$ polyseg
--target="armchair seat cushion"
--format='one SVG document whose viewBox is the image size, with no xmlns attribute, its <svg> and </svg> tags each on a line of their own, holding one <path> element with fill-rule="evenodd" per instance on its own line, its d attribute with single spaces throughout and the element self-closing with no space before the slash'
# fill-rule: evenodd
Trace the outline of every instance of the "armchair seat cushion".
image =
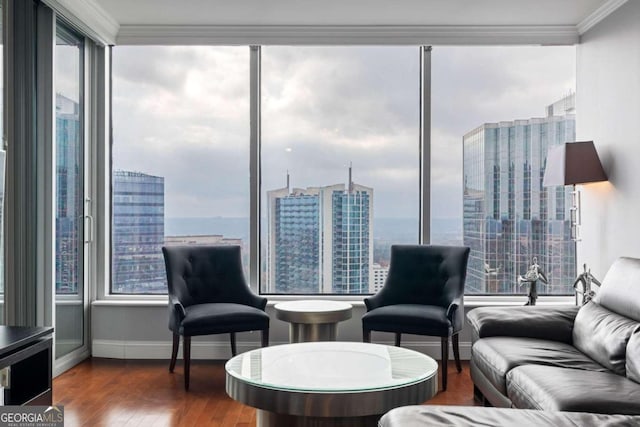
<svg viewBox="0 0 640 427">
<path fill-rule="evenodd" d="M 640 384 L 634 382 L 625 377 L 609 372 L 599 372 L 571 369 L 566 369 L 550 366 L 527 365 L 518 367 L 509 372 L 507 393 L 515 407 L 527 409 L 554 410 L 577 412 L 592 412 L 604 414 L 615 414 L 640 415 Z"/>
<path fill-rule="evenodd" d="M 482 372 L 498 391 L 505 395 L 507 394 L 507 375 L 513 368 L 524 365 L 534 364 L 594 371 L 609 372 L 605 368 L 593 361 L 571 345 L 556 341 L 527 338 L 509 337 L 489 337 L 477 341 L 472 348 L 472 357 L 475 367 Z"/>
<path fill-rule="evenodd" d="M 205 335 L 223 333 L 257 330 L 263 330 L 269 328 L 269 316 L 263 311 L 257 308 L 245 305 L 232 303 L 205 303 L 185 307 L 186 314 L 180 325 L 179 333 L 186 336 Z"/>
<path fill-rule="evenodd" d="M 396 304 L 376 308 L 366 313 L 362 319 L 364 329 L 381 331 L 445 337 L 452 334 L 452 325 L 446 315 L 446 309 L 442 307 L 417 304 Z"/>
</svg>

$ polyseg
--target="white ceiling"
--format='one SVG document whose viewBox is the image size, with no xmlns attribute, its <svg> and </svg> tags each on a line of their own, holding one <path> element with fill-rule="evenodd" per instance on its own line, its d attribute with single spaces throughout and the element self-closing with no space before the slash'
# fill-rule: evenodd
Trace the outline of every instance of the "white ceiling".
<svg viewBox="0 0 640 427">
<path fill-rule="evenodd" d="M 601 7 L 620 2 L 613 0 L 93 0 L 109 14 L 122 26 L 133 25 L 316 25 L 463 25 L 467 26 L 524 25 L 578 25 L 588 18 Z"/>
</svg>

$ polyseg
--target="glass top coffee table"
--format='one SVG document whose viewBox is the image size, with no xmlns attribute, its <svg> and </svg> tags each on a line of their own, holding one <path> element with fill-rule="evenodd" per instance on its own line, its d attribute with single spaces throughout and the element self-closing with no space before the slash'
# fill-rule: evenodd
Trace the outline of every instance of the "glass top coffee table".
<svg viewBox="0 0 640 427">
<path fill-rule="evenodd" d="M 226 391 L 230 397 L 247 405 L 257 408 L 257 427 L 286 426 L 376 426 L 380 416 L 395 407 L 422 403 L 435 395 L 437 391 L 437 362 L 428 356 L 408 349 L 368 343 L 344 342 L 308 342 L 266 347 L 241 354 L 229 360 L 226 365 Z"/>
</svg>

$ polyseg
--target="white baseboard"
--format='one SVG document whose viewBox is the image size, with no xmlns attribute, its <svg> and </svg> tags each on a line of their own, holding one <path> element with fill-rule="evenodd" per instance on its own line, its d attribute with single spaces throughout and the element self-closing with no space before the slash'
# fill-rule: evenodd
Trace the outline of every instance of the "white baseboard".
<svg viewBox="0 0 640 427">
<path fill-rule="evenodd" d="M 172 343 L 168 341 L 135 341 L 101 340 L 92 340 L 92 357 L 127 359 L 170 359 Z M 231 357 L 230 344 L 226 342 L 205 342 L 191 341 L 191 359 L 214 360 L 226 360 Z M 439 341 L 408 341 L 402 343 L 403 347 L 415 350 L 428 355 L 436 360 L 440 359 L 441 350 Z M 245 341 L 247 342 L 237 342 L 238 354 L 261 347 L 259 342 Z M 470 360 L 471 342 L 459 342 L 461 360 Z M 380 344 L 393 345 L 393 341 L 375 341 Z M 286 344 L 288 342 L 271 342 L 270 345 Z M 449 359 L 453 361 L 453 351 L 449 349 Z M 182 358 L 182 346 L 180 346 L 178 358 Z"/>
<path fill-rule="evenodd" d="M 53 367 L 53 377 L 56 377 L 61 374 L 65 372 L 88 358 L 90 355 L 89 349 L 85 347 L 72 352 L 54 360 Z"/>
</svg>

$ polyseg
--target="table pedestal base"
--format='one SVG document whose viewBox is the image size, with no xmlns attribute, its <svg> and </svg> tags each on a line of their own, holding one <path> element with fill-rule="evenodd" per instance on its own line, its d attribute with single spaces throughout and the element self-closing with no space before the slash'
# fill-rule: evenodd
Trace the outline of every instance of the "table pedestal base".
<svg viewBox="0 0 640 427">
<path fill-rule="evenodd" d="M 290 343 L 310 342 L 323 341 L 335 341 L 337 334 L 337 323 L 292 323 L 291 322 L 289 332 Z"/>
<path fill-rule="evenodd" d="M 278 414 L 271 412 L 257 409 L 257 427 L 376 427 L 379 420 L 383 414 L 359 417 L 313 417 L 295 416 L 282 414 Z"/>
</svg>

